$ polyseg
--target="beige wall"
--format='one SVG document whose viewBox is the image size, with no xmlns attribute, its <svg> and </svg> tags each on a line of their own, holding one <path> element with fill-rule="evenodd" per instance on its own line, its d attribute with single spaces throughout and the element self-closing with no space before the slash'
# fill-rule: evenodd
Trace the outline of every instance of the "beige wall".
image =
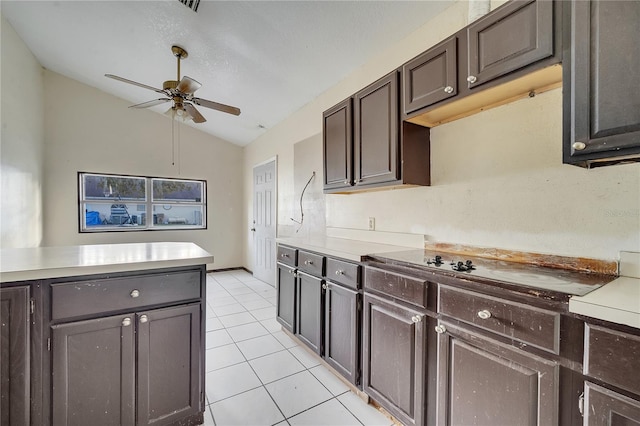
<svg viewBox="0 0 640 426">
<path fill-rule="evenodd" d="M 432 129 L 432 186 L 428 187 L 346 195 L 325 195 L 326 226 L 366 229 L 368 216 L 376 217 L 376 230 L 425 234 L 429 240 L 526 251 L 608 259 L 616 259 L 620 250 L 640 251 L 640 164 L 624 165 L 588 170 L 562 164 L 561 154 L 562 134 L 562 93 L 559 89 Z M 389 72 L 467 24 L 467 3 L 459 2 L 392 48 L 381 53 L 355 72 L 245 148 L 244 222 L 249 224 L 252 208 L 250 179 L 246 179 L 254 163 L 278 155 L 278 225 L 288 222 L 296 206 L 293 151 L 296 143 L 311 137 L 315 140 L 315 155 L 322 156 L 321 117 L 323 111 Z M 245 265 L 250 268 L 252 264 L 250 241 L 245 231 Z"/>
<path fill-rule="evenodd" d="M 180 167 L 172 165 L 171 122 L 169 118 L 151 111 L 127 109 L 128 102 L 50 71 L 45 71 L 45 130 L 46 154 L 44 182 L 44 245 L 63 245 L 165 241 L 192 241 L 214 255 L 215 263 L 207 266 L 212 269 L 242 266 L 242 246 L 240 236 L 242 201 L 242 148 L 187 126 L 180 126 Z M 135 175 L 201 179 L 207 180 L 208 198 L 208 230 L 146 231 L 80 234 L 78 230 L 77 171 Z"/>
<path fill-rule="evenodd" d="M 33 55 L 8 22 L 2 17 L 0 22 L 1 30 L 1 123 L 0 152 L 0 248 L 33 247 L 40 245 L 43 231 L 42 218 L 42 196 L 44 136 L 44 90 L 43 69 Z"/>
</svg>

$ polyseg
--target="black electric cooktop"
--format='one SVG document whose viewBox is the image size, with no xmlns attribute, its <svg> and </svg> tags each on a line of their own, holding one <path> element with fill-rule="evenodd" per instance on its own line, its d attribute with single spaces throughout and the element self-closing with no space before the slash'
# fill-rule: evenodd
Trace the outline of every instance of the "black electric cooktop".
<svg viewBox="0 0 640 426">
<path fill-rule="evenodd" d="M 531 288 L 554 291 L 566 294 L 582 296 L 615 279 L 616 276 L 592 273 L 586 273 L 540 266 L 480 258 L 448 253 L 438 253 L 427 250 L 417 249 L 406 251 L 373 254 L 368 256 L 384 262 L 407 264 L 419 266 L 429 270 L 438 270 L 447 271 L 459 276 L 467 275 Z"/>
</svg>

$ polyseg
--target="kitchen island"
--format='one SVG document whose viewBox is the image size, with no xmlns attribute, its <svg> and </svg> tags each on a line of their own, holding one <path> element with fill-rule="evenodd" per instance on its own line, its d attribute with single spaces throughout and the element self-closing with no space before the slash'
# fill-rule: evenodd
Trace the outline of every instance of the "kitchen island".
<svg viewBox="0 0 640 426">
<path fill-rule="evenodd" d="M 206 263 L 213 263 L 213 256 L 193 243 L 170 243 L 164 242 L 13 249 L 0 251 L 0 267 L 2 330 L 2 396 L 1 423 L 14 425 L 43 424 L 63 425 L 70 424 L 199 424 L 203 422 L 204 400 L 204 352 Z"/>
</svg>

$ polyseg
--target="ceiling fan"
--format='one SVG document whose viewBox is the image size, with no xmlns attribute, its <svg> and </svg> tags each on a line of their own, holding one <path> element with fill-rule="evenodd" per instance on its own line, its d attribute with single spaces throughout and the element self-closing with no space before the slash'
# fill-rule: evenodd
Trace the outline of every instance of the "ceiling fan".
<svg viewBox="0 0 640 426">
<path fill-rule="evenodd" d="M 180 78 L 180 61 L 188 56 L 188 52 L 184 49 L 175 45 L 171 47 L 173 54 L 177 59 L 177 79 L 165 81 L 162 89 L 160 89 L 111 74 L 105 74 L 106 77 L 152 90 L 165 96 L 165 97 L 130 106 L 130 108 L 146 108 L 161 104 L 166 102 L 173 101 L 173 105 L 167 112 L 167 114 L 180 116 L 184 121 L 191 119 L 196 123 L 201 123 L 206 121 L 193 104 L 235 115 L 240 115 L 240 109 L 235 107 L 200 98 L 194 97 L 194 92 L 200 88 L 201 84 L 197 81 L 187 76 Z"/>
</svg>

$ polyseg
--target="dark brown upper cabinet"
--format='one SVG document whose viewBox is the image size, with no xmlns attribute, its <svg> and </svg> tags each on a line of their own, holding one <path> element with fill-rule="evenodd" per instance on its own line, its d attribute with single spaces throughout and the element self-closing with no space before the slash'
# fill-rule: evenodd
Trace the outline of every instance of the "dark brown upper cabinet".
<svg viewBox="0 0 640 426">
<path fill-rule="evenodd" d="M 471 24 L 467 27 L 468 49 L 468 71 L 465 78 L 469 88 L 477 87 L 491 80 L 551 56 L 554 52 L 553 37 L 553 1 L 537 1 L 531 0 L 525 1 L 513 0 L 491 14 L 486 15 Z"/>
<path fill-rule="evenodd" d="M 364 185 L 399 180 L 399 143 L 398 76 L 397 72 L 393 72 L 354 95 L 355 126 L 354 131 L 355 185 Z"/>
<path fill-rule="evenodd" d="M 331 108 L 323 113 L 323 143 L 324 165 L 324 190 L 330 190 L 341 189 L 350 187 L 353 183 L 353 134 L 352 125 L 353 121 L 352 108 L 352 98 L 349 98 L 344 101 Z"/>
<path fill-rule="evenodd" d="M 640 85 L 635 81 L 640 72 L 640 1 L 573 1 L 571 5 L 571 17 L 568 36 L 571 42 L 569 55 L 565 55 L 563 66 L 563 162 L 584 167 L 595 167 L 628 161 L 635 162 L 640 161 Z"/>
<path fill-rule="evenodd" d="M 355 94 L 352 99 L 342 102 L 324 113 L 324 160 L 325 180 L 324 191 L 328 193 L 357 191 L 389 186 L 414 185 L 430 185 L 430 159 L 429 130 L 417 125 L 400 121 L 399 72 L 396 70 Z M 351 102 L 353 102 L 353 114 L 352 121 L 348 120 Z M 349 161 L 353 152 L 353 162 Z M 350 133 L 353 128 L 353 139 Z"/>
<path fill-rule="evenodd" d="M 404 65 L 402 69 L 403 81 L 403 105 L 405 113 L 409 113 L 457 95 L 458 91 L 457 61 L 457 48 L 458 36 L 453 36 L 432 48 Z"/>
<path fill-rule="evenodd" d="M 432 127 L 528 96 L 562 86 L 562 69 L 559 64 L 562 59 L 562 19 L 563 3 L 543 0 L 511 0 L 468 26 L 403 66 L 403 118 L 412 123 Z"/>
</svg>

